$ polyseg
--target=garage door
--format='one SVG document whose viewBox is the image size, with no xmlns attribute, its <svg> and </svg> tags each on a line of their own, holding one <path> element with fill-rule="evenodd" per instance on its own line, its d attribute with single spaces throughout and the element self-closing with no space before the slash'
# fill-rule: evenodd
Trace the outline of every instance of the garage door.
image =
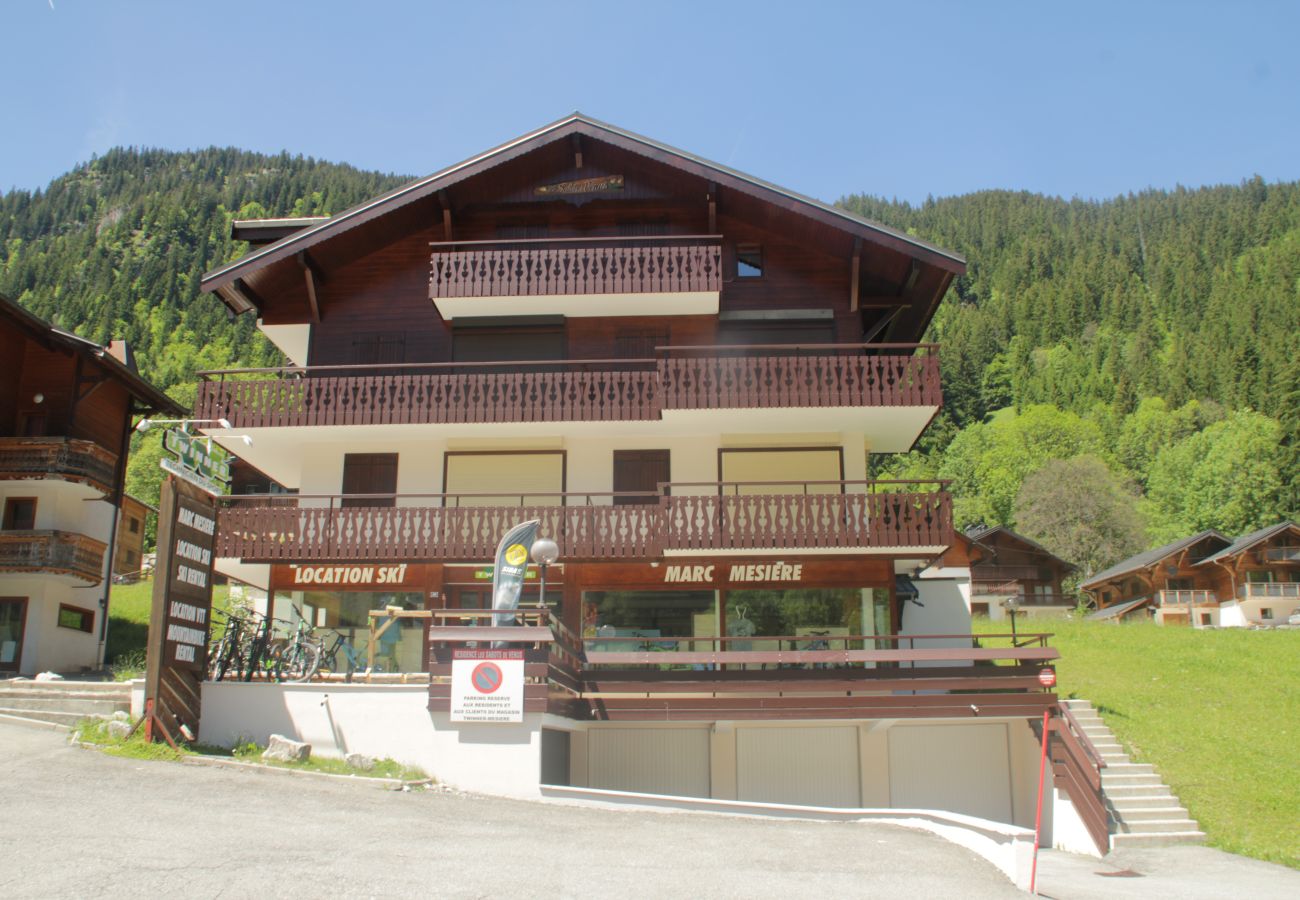
<svg viewBox="0 0 1300 900">
<path fill-rule="evenodd" d="M 701 728 L 675 729 L 617 729 L 593 728 L 588 733 L 588 777 L 590 786 L 594 788 L 681 796 L 708 797 L 710 793 L 709 730 Z"/>
<path fill-rule="evenodd" d="M 737 730 L 737 799 L 764 802 L 832 807 L 859 807 L 861 794 L 859 776 L 858 737 L 857 727 L 802 727 L 798 728 L 741 728 Z"/>
<path fill-rule="evenodd" d="M 1007 726 L 991 723 L 975 725 L 896 726 L 888 731 L 891 805 L 896 808 L 935 809 L 953 811 L 1005 823 L 1013 822 Z"/>
</svg>

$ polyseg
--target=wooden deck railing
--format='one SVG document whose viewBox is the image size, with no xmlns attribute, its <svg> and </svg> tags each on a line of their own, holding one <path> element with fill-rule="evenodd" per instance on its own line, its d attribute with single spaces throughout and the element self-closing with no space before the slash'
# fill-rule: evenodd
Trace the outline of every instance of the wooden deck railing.
<svg viewBox="0 0 1300 900">
<path fill-rule="evenodd" d="M 1290 546 L 1285 546 L 1281 547 L 1276 547 L 1264 548 L 1263 557 L 1266 561 L 1273 562 L 1300 562 L 1300 547 Z"/>
<path fill-rule="evenodd" d="M 195 417 L 228 420 L 237 428 L 314 426 L 572 421 L 647 421 L 660 419 L 665 410 L 941 406 L 938 358 L 931 345 L 837 345 L 664 348 L 658 359 L 614 359 L 431 363 L 296 367 L 201 372 Z"/>
<path fill-rule="evenodd" d="M 1300 582 L 1249 582 L 1238 585 L 1238 599 L 1246 599 L 1300 598 Z"/>
<path fill-rule="evenodd" d="M 1156 598 L 1159 605 L 1171 607 L 1201 606 L 1206 605 L 1217 606 L 1219 602 L 1215 590 L 1161 590 L 1156 592 Z"/>
<path fill-rule="evenodd" d="M 654 502 L 613 505 L 614 494 L 588 494 L 352 495 L 346 508 L 340 495 L 301 495 L 291 501 L 282 495 L 244 495 L 224 498 L 218 521 L 217 556 L 264 562 L 308 560 L 490 560 L 501 535 L 519 520 L 541 519 L 541 533 L 556 540 L 566 560 L 656 559 L 666 551 L 700 549 L 940 547 L 952 542 L 951 498 L 938 482 L 807 482 L 758 485 L 765 493 L 726 496 L 724 483 L 707 483 L 713 493 L 678 495 L 679 490 L 699 490 L 700 484 L 665 484 L 656 495 L 636 494 Z M 797 494 L 795 485 L 834 486 L 837 492 Z M 351 502 L 373 499 L 387 505 L 355 506 Z"/>
<path fill-rule="evenodd" d="M 117 455 L 91 441 L 61 437 L 2 437 L 0 441 L 0 480 L 55 479 L 85 483 L 106 495 L 112 493 L 117 465 Z"/>
<path fill-rule="evenodd" d="M 91 584 L 97 584 L 103 579 L 103 564 L 106 545 L 102 542 L 77 533 L 54 530 L 0 530 L 0 572 L 11 573 L 27 572 L 46 574 L 69 575 Z"/>
<path fill-rule="evenodd" d="M 429 298 L 436 300 L 448 298 L 704 292 L 718 293 L 721 289 L 721 245 L 719 236 L 687 236 L 679 237 L 556 239 L 438 243 L 432 244 Z"/>
</svg>

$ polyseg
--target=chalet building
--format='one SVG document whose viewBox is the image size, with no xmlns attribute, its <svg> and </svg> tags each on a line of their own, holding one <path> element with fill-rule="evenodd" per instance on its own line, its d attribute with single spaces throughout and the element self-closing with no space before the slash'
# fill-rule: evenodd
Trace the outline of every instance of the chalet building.
<svg viewBox="0 0 1300 900">
<path fill-rule="evenodd" d="M 333 726 L 356 714 L 370 724 L 348 732 L 347 748 L 408 757 L 450 782 L 488 791 L 536 795 L 542 785 L 738 800 L 945 809 L 1032 827 L 1039 741 L 1032 728 L 1058 701 L 1034 676 L 1058 654 L 1044 643 L 974 647 L 967 600 L 956 587 L 924 600 L 911 580 L 954 544 L 950 497 L 941 483 L 870 481 L 868 455 L 909 450 L 941 407 L 938 347 L 921 340 L 962 259 L 933 245 L 652 140 L 576 114 L 330 218 L 235 223 L 249 253 L 202 278 L 234 314 L 251 314 L 291 362 L 279 370 L 202 373 L 195 416 L 232 425 L 206 432 L 291 492 L 226 497 L 218 519 L 217 570 L 269 591 L 273 613 L 359 645 L 373 609 L 428 611 L 391 629 L 378 667 L 419 676 L 420 686 L 329 685 Z M 450 720 L 452 656 L 462 648 L 506 639 L 529 650 L 523 723 L 465 724 Z M 342 747 L 336 731 L 317 732 L 321 698 L 301 686 L 273 696 L 257 684 L 205 685 L 202 739 L 220 742 L 275 727 L 295 730 L 319 748 Z M 497 543 L 510 526 L 534 518 L 559 547 L 559 561 L 523 587 L 529 627 L 491 628 L 491 565 Z"/>
<path fill-rule="evenodd" d="M 102 665 L 115 526 L 125 503 L 122 490 L 132 414 L 153 412 L 180 413 L 179 407 L 139 376 L 128 348 L 122 341 L 103 347 L 50 325 L 0 296 L 0 345 L 7 363 L 0 374 L 0 497 L 4 515 L 0 528 L 0 677 L 49 671 L 76 672 Z"/>
<path fill-rule="evenodd" d="M 1080 586 L 1098 608 L 1091 618 L 1119 620 L 1131 616 L 1150 616 L 1162 624 L 1190 625 L 1196 627 L 1237 627 L 1281 624 L 1300 609 L 1300 524 L 1285 521 L 1233 540 L 1211 529 L 1127 559 Z"/>
<path fill-rule="evenodd" d="M 1039 544 L 1003 526 L 981 527 L 968 530 L 967 536 L 986 551 L 972 566 L 971 610 L 973 614 L 986 616 L 993 620 L 1002 620 L 1013 607 L 1018 614 L 1030 617 L 1063 616 L 1076 606 L 1076 599 L 1062 590 L 1062 580 L 1076 569 L 1074 565 L 1058 557 Z"/>
<path fill-rule="evenodd" d="M 116 545 L 113 571 L 115 576 L 129 578 L 140 575 L 144 564 L 144 552 L 146 528 L 149 517 L 157 515 L 157 509 L 130 495 L 124 494 L 118 521 Z"/>
</svg>

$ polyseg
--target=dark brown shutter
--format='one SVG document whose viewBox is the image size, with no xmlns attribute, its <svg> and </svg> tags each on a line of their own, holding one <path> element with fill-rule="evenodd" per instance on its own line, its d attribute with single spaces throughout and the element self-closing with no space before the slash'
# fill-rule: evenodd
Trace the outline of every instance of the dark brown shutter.
<svg viewBox="0 0 1300 900">
<path fill-rule="evenodd" d="M 342 492 L 346 495 L 363 494 L 396 494 L 398 455 L 394 454 L 345 454 Z M 391 507 L 395 505 L 395 498 L 360 498 L 350 499 L 346 497 L 341 502 L 342 507 Z"/>
<path fill-rule="evenodd" d="M 655 494 L 659 484 L 670 481 L 670 451 L 666 450 L 618 450 L 613 453 L 614 471 L 613 487 L 616 495 L 626 492 L 649 492 Z M 615 496 L 614 505 L 657 503 L 657 496 Z"/>
</svg>

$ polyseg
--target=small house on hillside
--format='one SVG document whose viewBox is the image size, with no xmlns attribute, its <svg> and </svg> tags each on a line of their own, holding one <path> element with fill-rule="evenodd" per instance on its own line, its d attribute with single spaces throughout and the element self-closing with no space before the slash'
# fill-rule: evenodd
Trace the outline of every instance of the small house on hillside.
<svg viewBox="0 0 1300 900">
<path fill-rule="evenodd" d="M 1117 564 L 1080 586 L 1098 606 L 1092 618 L 1117 620 L 1136 614 L 1149 615 L 1162 624 L 1178 624 L 1199 627 L 1238 627 L 1282 623 L 1300 608 L 1300 524 L 1285 521 L 1234 539 L 1211 529 L 1143 553 Z"/>
<path fill-rule="evenodd" d="M 1005 618 L 1010 607 L 1022 614 L 1034 616 L 1063 616 L 1076 605 L 1075 597 L 1062 591 L 1062 580 L 1076 569 L 1075 565 L 1056 556 L 1040 544 L 1003 526 L 982 527 L 967 529 L 966 537 L 986 550 L 971 563 L 971 613 L 995 620 Z"/>
</svg>

